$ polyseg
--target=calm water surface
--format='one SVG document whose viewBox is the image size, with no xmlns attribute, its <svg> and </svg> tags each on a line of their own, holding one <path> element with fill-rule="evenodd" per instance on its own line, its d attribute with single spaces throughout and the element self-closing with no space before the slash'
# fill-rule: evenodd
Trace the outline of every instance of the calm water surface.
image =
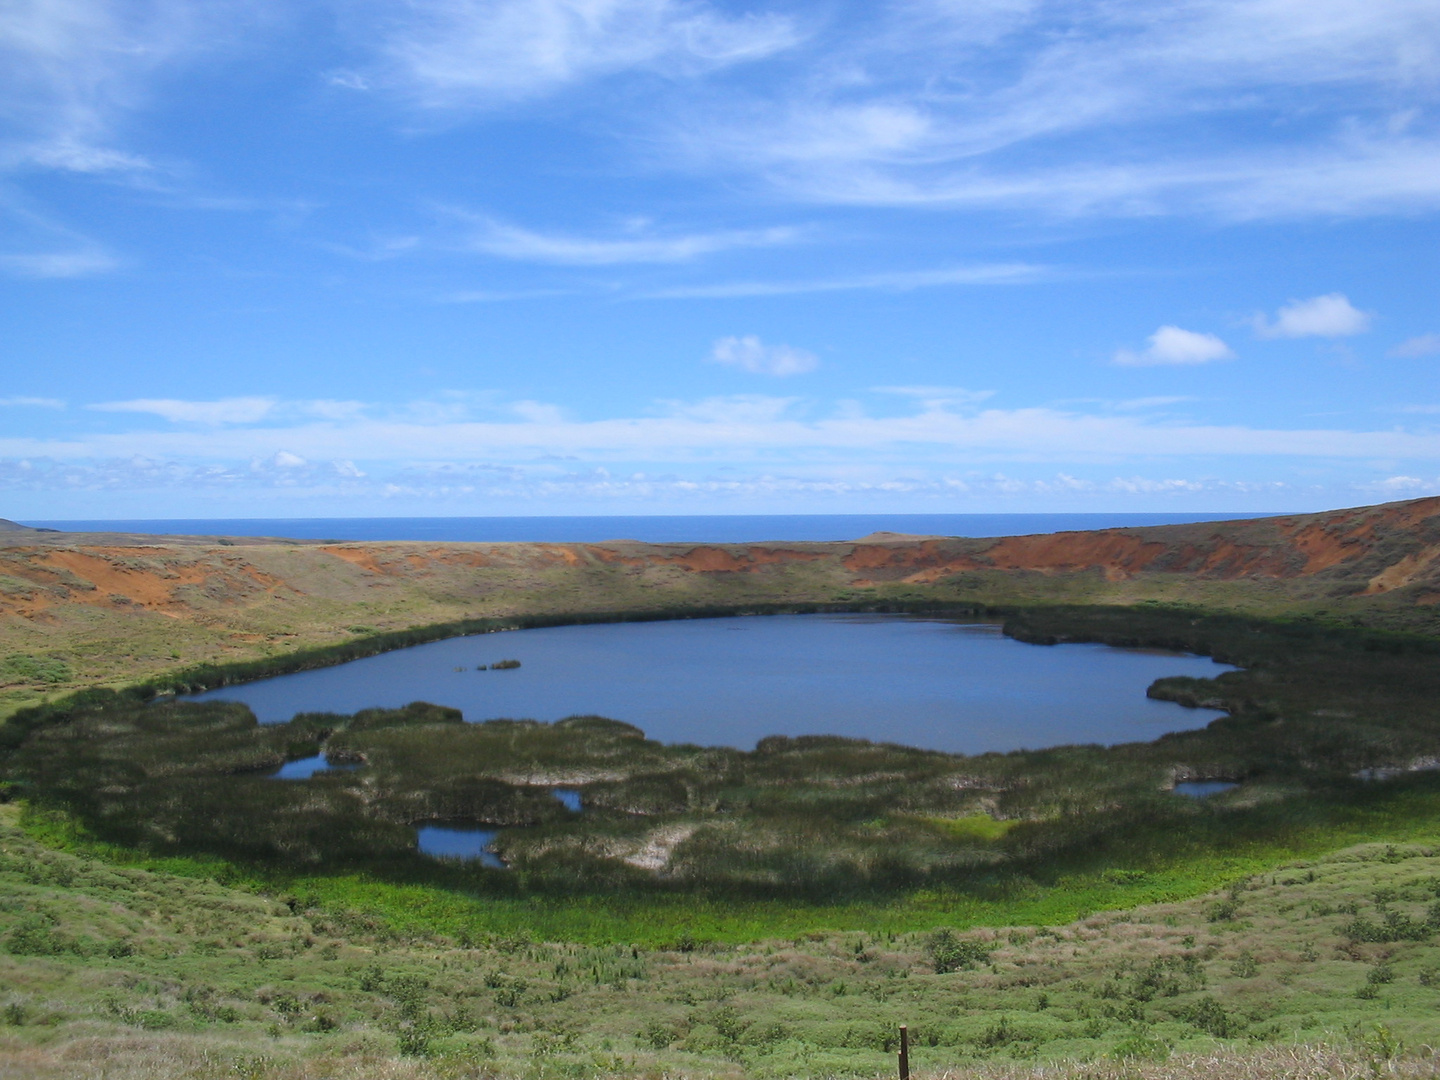
<svg viewBox="0 0 1440 1080">
<path fill-rule="evenodd" d="M 470 827 L 462 825 L 452 826 L 429 825 L 417 828 L 417 847 L 421 853 L 435 857 L 478 861 L 481 865 L 502 870 L 507 865 L 490 848 L 498 834 L 498 829 Z"/>
<path fill-rule="evenodd" d="M 1208 780 L 1206 781 L 1187 781 L 1174 784 L 1173 791 L 1177 794 L 1193 798 L 1205 798 L 1231 790 L 1240 786 L 1237 782 L 1218 780 Z"/>
<path fill-rule="evenodd" d="M 299 780 L 308 779 L 317 773 L 329 771 L 350 771 L 360 767 L 359 763 L 331 763 L 321 753 L 313 756 L 286 762 L 271 774 L 271 779 L 288 780 Z"/>
<path fill-rule="evenodd" d="M 508 869 L 507 865 L 491 848 L 501 830 L 492 824 L 457 822 L 452 821 L 443 825 L 433 824 L 416 826 L 417 849 L 420 853 L 434 858 L 453 859 L 479 863 L 493 869 Z M 580 813 L 584 810 L 582 795 L 577 789 L 552 788 L 552 795 L 572 812 Z"/>
<path fill-rule="evenodd" d="M 963 753 L 1012 750 L 1076 743 L 1115 743 L 1151 740 L 1166 732 L 1201 727 L 1223 713 L 1149 700 L 1144 691 L 1157 678 L 1169 675 L 1213 676 L 1229 668 L 1201 657 L 1094 645 L 1032 646 L 1004 637 L 993 624 L 965 624 L 908 616 L 790 615 L 543 628 L 451 639 L 322 669 L 211 691 L 198 697 L 244 701 L 263 722 L 280 722 L 301 711 L 353 712 L 366 707 L 397 707 L 418 699 L 460 708 L 469 722 L 506 717 L 551 721 L 575 714 L 598 714 L 635 724 L 658 741 L 751 748 L 766 735 L 833 734 Z M 512 671 L 475 671 L 476 666 L 512 658 L 523 664 Z"/>
</svg>

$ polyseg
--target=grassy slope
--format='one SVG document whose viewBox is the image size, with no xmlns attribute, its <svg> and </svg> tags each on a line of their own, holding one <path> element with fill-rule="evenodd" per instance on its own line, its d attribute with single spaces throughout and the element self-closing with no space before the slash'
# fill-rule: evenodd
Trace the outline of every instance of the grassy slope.
<svg viewBox="0 0 1440 1080">
<path fill-rule="evenodd" d="M 1422 1049 L 1440 1042 L 1440 950 L 1433 941 L 1354 942 L 1346 928 L 1358 918 L 1378 926 L 1388 910 L 1420 923 L 1440 892 L 1440 832 L 1392 844 L 1370 843 L 1232 879 L 1226 890 L 1186 902 L 1153 904 L 1037 928 L 1022 907 L 996 929 L 960 935 L 990 955 L 967 969 L 937 975 L 924 936 L 881 924 L 738 945 L 566 944 L 463 926 L 438 935 L 296 892 L 276 896 L 218 883 L 192 862 L 128 864 L 90 852 L 54 850 L 20 827 L 17 807 L 0 807 L 0 1067 L 6 1077 L 117 1076 L 313 1076 L 872 1075 L 890 1068 L 896 1024 L 909 1023 L 921 1075 L 962 1067 L 1005 1072 L 1028 1063 L 1198 1055 L 1207 1075 L 1348 1075 L 1398 1052 L 1403 1073 L 1434 1076 L 1434 1058 Z M 1265 1049 L 1297 1040 L 1337 1045 L 1337 1056 Z M 1102 1063 L 1083 1075 L 1111 1075 Z"/>
</svg>

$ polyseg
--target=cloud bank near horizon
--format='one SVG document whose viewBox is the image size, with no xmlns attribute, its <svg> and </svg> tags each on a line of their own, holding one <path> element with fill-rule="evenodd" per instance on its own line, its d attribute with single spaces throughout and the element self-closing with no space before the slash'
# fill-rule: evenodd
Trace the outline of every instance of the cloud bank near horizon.
<svg viewBox="0 0 1440 1080">
<path fill-rule="evenodd" d="M 443 507 L 469 495 L 520 503 L 574 498 L 596 507 L 664 499 L 684 504 L 821 505 L 867 499 L 921 506 L 940 501 L 997 504 L 1035 496 L 1118 505 L 1142 499 L 1226 498 L 1245 510 L 1258 499 L 1391 498 L 1440 491 L 1422 475 L 1440 471 L 1440 433 L 1417 430 L 1264 429 L 1188 422 L 1173 415 L 1174 399 L 1117 403 L 1101 408 L 990 407 L 987 393 L 940 387 L 880 387 L 878 401 L 896 397 L 913 405 L 899 412 L 861 409 L 855 404 L 750 394 L 688 402 L 656 402 L 650 415 L 578 420 L 545 403 L 457 400 L 391 405 L 251 399 L 95 403 L 88 412 L 155 417 L 166 426 L 76 433 L 65 439 L 0 437 L 0 490 L 15 496 L 45 492 L 152 490 L 281 499 L 360 497 Z M 1225 460 L 1262 459 L 1292 480 L 1226 477 Z M 1318 462 L 1340 465 L 1349 478 L 1327 488 L 1301 479 Z M 1374 470 L 1376 460 L 1408 466 Z"/>
</svg>

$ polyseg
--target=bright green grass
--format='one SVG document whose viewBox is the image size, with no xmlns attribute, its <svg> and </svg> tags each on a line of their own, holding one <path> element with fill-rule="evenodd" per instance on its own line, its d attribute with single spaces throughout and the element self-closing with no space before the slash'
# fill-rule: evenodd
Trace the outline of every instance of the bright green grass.
<svg viewBox="0 0 1440 1080">
<path fill-rule="evenodd" d="M 310 1076 L 385 1076 L 395 1080 L 597 1080 L 671 1075 L 717 1080 L 892 1076 L 897 1025 L 909 1024 L 912 1062 L 922 1075 L 1028 1076 L 1036 1065 L 1070 1079 L 1176 1076 L 1190 1055 L 1237 1057 L 1220 1075 L 1276 1080 L 1300 1073 L 1285 1044 L 1323 1042 L 1345 1059 L 1346 1074 L 1435 1075 L 1431 1047 L 1440 1044 L 1439 846 L 1372 842 L 1229 882 L 1225 892 L 1038 929 L 1020 926 L 963 935 L 981 951 L 957 970 L 937 971 L 930 935 L 845 932 L 671 949 L 536 941 L 536 928 L 459 948 L 324 909 L 274 888 L 248 893 L 193 876 L 217 871 L 213 864 L 169 862 L 169 870 L 117 867 L 90 854 L 52 851 L 14 829 L 19 807 L 0 806 L 0 1075 L 25 1080 L 99 1074 L 177 1080 L 226 1075 L 281 1080 Z M 1356 916 L 1377 925 L 1389 911 L 1425 925 L 1422 934 L 1389 944 L 1356 939 L 1347 928 Z M 1178 1057 L 1166 1073 L 1114 1062 L 1136 1053 Z M 1111 870 L 1127 893 L 1147 883 Z M 421 890 L 388 899 L 390 903 L 425 901 Z M 446 913 L 417 908 L 416 920 L 434 922 Z M 31 830 L 65 833 L 54 820 Z"/>
<path fill-rule="evenodd" d="M 1033 882 L 995 897 L 940 891 L 914 892 L 888 900 L 829 905 L 787 901 L 728 900 L 681 894 L 645 894 L 562 897 L 482 897 L 427 884 L 396 883 L 358 874 L 276 876 L 211 858 L 157 858 L 90 839 L 72 822 L 51 814 L 28 814 L 24 826 L 31 836 L 49 846 L 117 863 L 187 877 L 201 877 L 256 890 L 290 892 L 324 908 L 379 918 L 397 934 L 480 940 L 492 936 L 592 944 L 623 943 L 657 948 L 685 940 L 739 943 L 835 931 L 901 934 L 938 927 L 1057 926 L 1100 912 L 1185 900 L 1300 858 L 1311 858 L 1359 843 L 1440 842 L 1440 790 L 1396 789 L 1364 806 L 1331 807 L 1326 819 L 1306 828 L 1290 828 L 1283 839 L 1247 841 L 1224 851 L 1193 850 L 1144 867 L 1112 867 L 1060 875 L 1048 884 Z"/>
<path fill-rule="evenodd" d="M 925 817 L 921 819 L 946 833 L 954 839 L 989 841 L 998 840 L 1019 823 L 1018 819 L 999 820 L 987 814 L 971 814 L 960 817 Z"/>
<path fill-rule="evenodd" d="M 1408 791 L 1370 807 L 1346 808 L 1322 825 L 1291 832 L 1285 841 L 1253 842 L 1225 852 L 1195 852 L 1142 869 L 1111 869 L 1066 875 L 1049 885 L 1036 884 L 994 899 L 956 893 L 918 892 L 887 901 L 839 905 L 711 900 L 688 896 L 578 897 L 561 900 L 475 898 L 427 886 L 397 884 L 344 875 L 293 879 L 289 884 L 294 891 L 312 893 L 329 906 L 340 906 L 380 917 L 399 929 L 447 934 L 528 934 L 537 939 L 597 943 L 619 942 L 658 946 L 685 938 L 734 943 L 828 931 L 862 930 L 873 934 L 921 931 L 940 926 L 1062 925 L 1096 912 L 1188 899 L 1299 858 L 1313 857 L 1361 842 L 1433 842 L 1440 838 L 1440 792 Z"/>
</svg>

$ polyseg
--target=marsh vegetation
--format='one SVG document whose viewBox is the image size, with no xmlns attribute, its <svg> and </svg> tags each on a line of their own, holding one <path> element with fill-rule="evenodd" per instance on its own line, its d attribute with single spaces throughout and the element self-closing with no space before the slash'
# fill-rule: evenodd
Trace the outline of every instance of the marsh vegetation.
<svg viewBox="0 0 1440 1080">
<path fill-rule="evenodd" d="M 1114 747 L 1087 745 L 969 756 L 827 736 L 765 738 L 753 750 L 660 744 L 633 726 L 600 717 L 465 724 L 457 710 L 422 703 L 345 715 L 306 713 L 284 724 L 263 725 L 236 703 L 150 702 L 141 695 L 94 693 L 19 717 L 5 730 L 22 734 L 4 761 L 6 783 L 34 804 L 63 811 L 99 840 L 158 853 L 206 854 L 283 873 L 354 872 L 501 897 L 688 896 L 722 902 L 875 902 L 927 890 L 986 904 L 1045 894 L 1076 875 L 1146 874 L 1262 848 L 1298 851 L 1328 835 L 1360 835 L 1376 815 L 1413 813 L 1440 798 L 1440 778 L 1423 774 L 1379 786 L 1355 774 L 1386 767 L 1399 771 L 1433 753 L 1440 736 L 1438 646 L 1428 640 L 1304 624 L 1278 624 L 1154 607 L 1128 610 L 1040 609 L 1012 614 L 1006 631 L 1029 642 L 1090 641 L 1167 647 L 1215 656 L 1243 666 L 1212 679 L 1161 679 L 1151 695 L 1229 710 L 1207 728 Z M 415 825 L 456 821 L 484 822 L 500 831 L 492 846 L 514 873 L 435 863 L 417 856 Z M 331 763 L 364 763 L 363 769 L 318 771 L 301 783 L 274 784 L 267 772 L 323 753 Z M 1177 781 L 1243 780 L 1239 788 L 1200 800 L 1175 796 Z M 587 812 L 576 816 L 552 795 L 557 784 L 580 793 Z"/>
</svg>

